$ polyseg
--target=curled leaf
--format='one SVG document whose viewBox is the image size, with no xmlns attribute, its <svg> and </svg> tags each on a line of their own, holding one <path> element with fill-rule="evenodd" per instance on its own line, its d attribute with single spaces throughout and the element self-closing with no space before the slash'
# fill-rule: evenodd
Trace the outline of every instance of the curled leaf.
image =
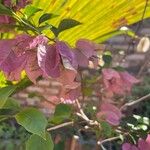
<svg viewBox="0 0 150 150">
<path fill-rule="evenodd" d="M 150 41 L 148 37 L 144 37 L 142 38 L 141 38 L 137 46 L 137 52 L 147 52 L 149 50 L 150 46 Z"/>
</svg>

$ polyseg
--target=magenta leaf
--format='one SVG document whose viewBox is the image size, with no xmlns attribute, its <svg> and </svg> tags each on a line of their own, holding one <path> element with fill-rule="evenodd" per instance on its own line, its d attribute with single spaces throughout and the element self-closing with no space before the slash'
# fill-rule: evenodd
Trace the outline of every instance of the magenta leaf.
<svg viewBox="0 0 150 150">
<path fill-rule="evenodd" d="M 10 73 L 10 72 L 15 70 L 24 62 L 25 58 L 25 56 L 24 55 L 20 56 L 16 56 L 14 52 L 13 53 L 12 48 L 14 44 L 14 40 L 1 40 L 0 43 L 0 53 L 1 51 L 0 60 L 0 69 L 4 71 L 5 72 Z"/>
<path fill-rule="evenodd" d="M 106 119 L 106 121 L 112 125 L 119 125 L 121 117 L 122 117 L 121 111 L 118 109 L 120 108 L 118 108 L 114 105 L 107 102 L 105 102 L 101 104 L 100 111 L 97 115 L 98 118 L 102 118 Z"/>
<path fill-rule="evenodd" d="M 39 45 L 38 48 L 37 56 L 38 60 L 38 64 L 42 70 L 43 70 L 46 75 L 53 77 L 59 77 L 60 73 L 59 64 L 60 66 L 60 57 L 57 50 L 56 51 L 55 45 Z"/>
</svg>

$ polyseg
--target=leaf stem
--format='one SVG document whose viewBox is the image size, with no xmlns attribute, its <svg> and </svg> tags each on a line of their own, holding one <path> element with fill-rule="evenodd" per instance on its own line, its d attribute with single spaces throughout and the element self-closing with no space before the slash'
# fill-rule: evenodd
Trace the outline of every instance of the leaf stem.
<svg viewBox="0 0 150 150">
<path fill-rule="evenodd" d="M 127 103 L 123 105 L 120 109 L 121 110 L 125 109 L 124 108 L 132 106 L 141 102 L 149 98 L 150 98 L 150 93 L 132 102 Z"/>
<path fill-rule="evenodd" d="M 75 123 L 72 121 L 64 123 L 63 123 L 59 125 L 52 127 L 47 129 L 47 131 L 50 131 L 58 129 L 66 126 L 73 125 Z"/>
</svg>

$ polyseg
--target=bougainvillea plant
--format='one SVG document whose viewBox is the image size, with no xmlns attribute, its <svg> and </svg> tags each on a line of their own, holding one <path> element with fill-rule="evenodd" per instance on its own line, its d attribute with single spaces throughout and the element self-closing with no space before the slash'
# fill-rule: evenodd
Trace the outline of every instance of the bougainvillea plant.
<svg viewBox="0 0 150 150">
<path fill-rule="evenodd" d="M 112 67 L 111 62 L 112 59 L 111 52 L 105 49 L 105 45 L 96 43 L 87 39 L 78 39 L 75 44 L 75 46 L 71 46 L 67 41 L 61 41 L 59 38 L 59 34 L 64 31 L 71 28 L 83 24 L 75 20 L 66 18 L 61 21 L 57 27 L 47 23 L 46 21 L 58 16 L 52 13 L 46 13 L 39 17 L 38 25 L 34 25 L 33 18 L 34 14 L 42 10 L 31 5 L 29 0 L 2 0 L 0 3 L 0 30 L 1 34 L 0 47 L 0 69 L 7 79 L 7 86 L 0 89 L 0 109 L 13 108 L 13 114 L 4 114 L 0 119 L 1 121 L 7 119 L 15 119 L 17 123 L 24 127 L 31 135 L 26 143 L 26 150 L 50 150 L 54 149 L 54 143 L 50 135 L 53 130 L 57 130 L 66 127 L 76 128 L 76 129 L 94 133 L 96 137 L 97 144 L 104 149 L 103 144 L 108 141 L 120 139 L 122 140 L 122 150 L 150 150 L 149 122 L 148 118 L 138 118 L 141 116 L 131 116 L 135 123 L 130 122 L 125 116 L 124 111 L 134 103 L 127 103 L 124 100 L 127 96 L 131 94 L 132 87 L 136 84 L 140 83 L 140 80 L 136 78 L 119 66 Z M 34 84 L 43 79 L 47 79 L 52 78 L 61 83 L 61 91 L 58 97 L 50 97 L 51 101 L 57 102 L 54 113 L 53 115 L 47 117 L 39 110 L 31 107 L 14 109 L 13 93 L 14 94 L 32 84 Z M 94 92 L 98 100 L 92 104 L 88 99 Z M 88 68 L 91 72 L 90 78 L 84 76 L 83 70 Z M 49 37 L 48 34 L 45 34 L 44 30 L 49 30 L 54 34 L 54 38 Z M 78 138 L 78 132 L 74 133 Z M 7 38 L 7 34 L 9 31 L 9 38 Z M 19 10 L 23 8 L 23 12 Z"/>
</svg>

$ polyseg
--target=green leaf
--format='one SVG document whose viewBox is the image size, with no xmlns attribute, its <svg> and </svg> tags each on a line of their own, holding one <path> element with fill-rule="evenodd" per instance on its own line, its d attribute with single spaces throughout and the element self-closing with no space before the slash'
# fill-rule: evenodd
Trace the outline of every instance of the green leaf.
<svg viewBox="0 0 150 150">
<path fill-rule="evenodd" d="M 11 2 L 13 6 L 17 5 L 17 1 L 19 0 L 11 0 Z"/>
<path fill-rule="evenodd" d="M 65 120 L 70 118 L 72 111 L 71 106 L 64 104 L 60 104 L 56 106 L 55 112 L 53 117 L 51 119 L 50 117 L 50 122 L 55 123 L 53 124 L 58 124 L 64 121 Z"/>
<path fill-rule="evenodd" d="M 1 88 L 0 91 L 0 108 L 2 108 L 6 102 L 9 96 L 15 91 L 16 87 L 14 86 L 6 86 L 8 87 Z"/>
<path fill-rule="evenodd" d="M 0 88 L 3 87 L 5 87 L 7 84 L 7 82 L 4 74 L 1 70 L 0 75 Z M 0 27 L 1 29 L 1 25 Z"/>
<path fill-rule="evenodd" d="M 50 30 L 52 31 L 56 38 L 57 36 L 58 38 L 59 33 L 58 28 L 54 27 L 56 26 L 51 26 Z"/>
<path fill-rule="evenodd" d="M 148 130 L 148 126 L 146 125 L 140 124 L 142 125 L 138 125 L 137 128 L 138 129 L 142 129 L 143 131 L 147 131 Z"/>
<path fill-rule="evenodd" d="M 43 114 L 43 113 L 38 110 L 34 108 L 27 108 L 17 114 L 15 117 L 18 123 L 19 124 L 23 126 L 27 131 L 40 136 L 45 139 L 46 138 L 45 135 L 45 131 L 47 124 L 47 120 Z"/>
<path fill-rule="evenodd" d="M 56 15 L 52 13 L 46 13 L 42 15 L 39 19 L 39 24 L 40 24 L 46 21 L 56 17 L 60 15 Z"/>
<path fill-rule="evenodd" d="M 66 118 L 68 118 L 71 114 L 71 106 L 66 104 L 59 104 L 58 106 L 57 104 L 54 115 L 58 116 L 62 116 Z"/>
<path fill-rule="evenodd" d="M 20 91 L 33 84 L 31 81 L 32 80 L 30 80 L 26 77 L 24 78 L 19 82 L 17 84 L 16 83 L 17 91 Z"/>
<path fill-rule="evenodd" d="M 13 98 L 8 98 L 8 99 L 5 104 L 4 103 L 3 109 L 7 109 L 18 110 L 20 109 L 20 103 L 18 101 Z"/>
<path fill-rule="evenodd" d="M 0 122 L 1 122 L 5 120 L 11 116 L 7 115 L 0 115 Z"/>
<path fill-rule="evenodd" d="M 103 134 L 104 136 L 109 137 L 110 137 L 112 133 L 112 129 L 110 125 L 106 122 L 100 122 L 102 128 Z"/>
<path fill-rule="evenodd" d="M 29 18 L 36 14 L 38 12 L 42 10 L 42 9 L 35 7 L 31 5 L 27 5 L 24 11 L 24 15 L 25 14 L 27 18 Z"/>
<path fill-rule="evenodd" d="M 30 137 L 26 144 L 26 150 L 53 150 L 54 146 L 52 139 L 50 135 L 51 134 L 46 133 L 46 140 L 45 140 L 39 136 L 34 134 L 30 136 Z"/>
<path fill-rule="evenodd" d="M 52 25 L 48 24 L 44 24 L 46 25 L 43 25 L 39 27 L 38 28 L 38 29 L 41 33 L 43 30 L 51 29 L 52 27 Z"/>
<path fill-rule="evenodd" d="M 12 16 L 12 14 L 11 10 L 0 3 L 0 14 L 3 15 L 7 15 Z"/>
<path fill-rule="evenodd" d="M 105 61 L 105 65 L 110 65 L 112 61 L 112 56 L 110 55 L 112 55 L 110 51 L 106 51 L 103 56 L 103 58 L 102 56 L 104 63 Z"/>
<path fill-rule="evenodd" d="M 76 26 L 81 25 L 81 23 L 73 19 L 63 19 L 60 23 L 58 27 L 58 29 L 59 33 L 65 30 L 72 28 Z"/>
</svg>

